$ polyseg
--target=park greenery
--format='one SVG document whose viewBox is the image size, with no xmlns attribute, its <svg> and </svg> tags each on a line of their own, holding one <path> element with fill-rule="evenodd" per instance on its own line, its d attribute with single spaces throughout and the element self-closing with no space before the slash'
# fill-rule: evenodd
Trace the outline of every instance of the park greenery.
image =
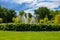
<svg viewBox="0 0 60 40">
<path fill-rule="evenodd" d="M 15 10 L 11 9 L 8 9 L 4 7 L 0 6 L 0 23 L 49 23 L 47 24 L 52 23 L 58 23 L 59 25 L 60 21 L 60 10 L 51 10 L 46 7 L 40 7 L 34 10 L 34 15 L 31 14 L 33 13 L 27 13 L 23 10 L 20 10 L 17 16 L 17 12 L 16 14 Z"/>
<path fill-rule="evenodd" d="M 0 6 L 0 30 L 8 30 L 21 31 L 60 31 L 60 24 L 59 26 L 60 22 L 60 10 L 53 10 L 49 9 L 46 7 L 40 7 L 34 10 L 34 15 L 31 14 L 33 13 L 27 13 L 23 10 L 20 10 L 18 14 L 18 16 L 16 12 L 16 11 L 12 9 L 8 9 L 4 7 Z M 53 26 L 54 26 L 54 27 L 53 28 Z"/>
</svg>

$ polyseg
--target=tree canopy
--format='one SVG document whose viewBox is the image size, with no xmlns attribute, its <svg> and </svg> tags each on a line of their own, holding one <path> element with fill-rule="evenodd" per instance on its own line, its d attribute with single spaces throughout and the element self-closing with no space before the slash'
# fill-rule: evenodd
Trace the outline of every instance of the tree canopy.
<svg viewBox="0 0 60 40">
<path fill-rule="evenodd" d="M 16 18 L 18 16 L 19 17 L 20 15 L 20 22 L 23 18 L 24 16 L 26 19 L 29 18 L 30 21 L 33 16 L 31 13 L 27 13 L 26 14 L 24 10 L 20 10 L 19 13 L 19 15 L 15 15 L 18 13 L 14 12 L 16 11 L 12 9 L 8 9 L 4 7 L 0 6 L 0 14 L 1 22 L 5 23 L 12 22 L 13 22 L 12 18 Z M 50 19 L 50 21 L 55 19 L 55 16 L 59 14 L 60 14 L 60 10 L 51 10 L 46 7 L 40 7 L 34 10 L 34 15 L 37 16 L 33 18 L 36 18 L 38 22 L 42 19 L 43 21 L 44 19 L 45 17 L 46 19 L 46 15 L 49 21 Z M 26 15 L 28 14 L 28 16 Z M 2 20 L 3 20 L 3 21 L 2 22 Z"/>
</svg>

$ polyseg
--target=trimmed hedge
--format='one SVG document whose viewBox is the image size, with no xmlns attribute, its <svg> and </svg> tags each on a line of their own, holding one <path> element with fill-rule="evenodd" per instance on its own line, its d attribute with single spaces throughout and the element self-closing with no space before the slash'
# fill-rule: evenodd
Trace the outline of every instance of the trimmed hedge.
<svg viewBox="0 0 60 40">
<path fill-rule="evenodd" d="M 9 23 L 11 24 L 8 23 L 6 24 L 0 24 L 0 30 L 2 30 L 7 31 L 5 30 L 10 31 L 60 31 L 60 25 L 50 24 L 23 24 L 17 23 L 19 24 L 15 23 L 17 24 L 13 23 Z"/>
</svg>

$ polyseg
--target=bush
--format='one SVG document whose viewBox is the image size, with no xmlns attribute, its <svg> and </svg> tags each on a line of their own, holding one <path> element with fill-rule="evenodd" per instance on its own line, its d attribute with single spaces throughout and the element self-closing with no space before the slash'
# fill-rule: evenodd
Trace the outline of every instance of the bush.
<svg viewBox="0 0 60 40">
<path fill-rule="evenodd" d="M 18 17 L 14 18 L 12 18 L 13 22 L 16 23 L 20 23 L 20 18 Z"/>
<path fill-rule="evenodd" d="M 47 24 L 49 25 L 45 24 L 24 24 L 16 23 L 18 24 L 13 23 L 9 23 L 7 24 L 0 24 L 0 30 L 4 30 L 5 32 L 5 30 L 10 31 L 60 31 L 60 25 L 59 24 L 55 25 L 57 24 Z"/>
<path fill-rule="evenodd" d="M 48 22 L 48 18 L 46 16 L 44 19 L 44 23 L 47 23 Z"/>
<path fill-rule="evenodd" d="M 0 23 L 4 22 L 3 21 L 2 17 L 1 19 L 0 17 Z"/>
<path fill-rule="evenodd" d="M 42 19 L 40 19 L 40 24 L 44 23 L 44 20 Z"/>
<path fill-rule="evenodd" d="M 60 24 L 60 14 L 58 15 L 56 15 L 55 18 L 55 24 Z"/>
</svg>

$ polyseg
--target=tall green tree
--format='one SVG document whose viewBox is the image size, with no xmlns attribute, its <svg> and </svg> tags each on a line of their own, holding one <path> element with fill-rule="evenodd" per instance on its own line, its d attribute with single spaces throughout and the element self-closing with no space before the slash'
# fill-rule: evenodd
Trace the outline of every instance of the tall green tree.
<svg viewBox="0 0 60 40">
<path fill-rule="evenodd" d="M 38 20 L 43 19 L 44 19 L 44 18 L 47 14 L 47 17 L 50 13 L 48 8 L 44 7 L 40 7 L 34 11 L 36 13 L 34 13 L 38 19 Z"/>
<path fill-rule="evenodd" d="M 7 16 L 6 17 L 8 22 L 12 22 L 12 18 L 15 17 L 16 17 L 16 13 L 15 10 L 11 9 L 7 11 L 9 12 L 6 13 Z"/>
<path fill-rule="evenodd" d="M 25 10 L 20 10 L 19 13 L 20 19 L 22 24 L 24 21 L 24 15 L 26 18 L 26 15 L 24 11 Z"/>
<path fill-rule="evenodd" d="M 8 9 L 1 6 L 0 7 L 0 18 L 3 18 L 3 22 L 12 22 L 12 18 L 16 16 L 16 14 L 15 10 L 11 9 L 8 10 Z"/>
<path fill-rule="evenodd" d="M 32 14 L 30 13 L 28 13 L 28 22 L 29 24 L 32 18 Z"/>
<path fill-rule="evenodd" d="M 23 11 L 25 10 L 20 10 L 19 13 L 20 16 L 23 16 L 25 12 Z"/>
<path fill-rule="evenodd" d="M 60 14 L 60 10 L 50 10 L 50 15 L 47 17 L 55 19 L 55 16 L 58 14 Z"/>
<path fill-rule="evenodd" d="M 28 17 L 31 18 L 32 18 L 32 14 L 30 13 L 28 13 Z"/>
</svg>

